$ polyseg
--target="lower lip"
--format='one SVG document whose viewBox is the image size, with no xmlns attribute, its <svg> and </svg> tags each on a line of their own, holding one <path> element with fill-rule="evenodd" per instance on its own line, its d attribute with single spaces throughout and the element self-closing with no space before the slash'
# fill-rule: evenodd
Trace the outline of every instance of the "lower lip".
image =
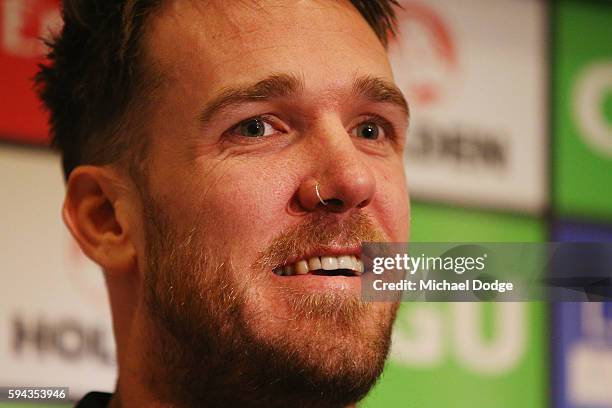
<svg viewBox="0 0 612 408">
<path fill-rule="evenodd" d="M 295 289 L 306 292 L 325 292 L 329 291 L 344 292 L 359 295 L 361 290 L 361 279 L 357 276 L 328 276 L 309 274 L 303 275 L 281 276 L 272 273 L 273 282 L 279 286 Z"/>
</svg>

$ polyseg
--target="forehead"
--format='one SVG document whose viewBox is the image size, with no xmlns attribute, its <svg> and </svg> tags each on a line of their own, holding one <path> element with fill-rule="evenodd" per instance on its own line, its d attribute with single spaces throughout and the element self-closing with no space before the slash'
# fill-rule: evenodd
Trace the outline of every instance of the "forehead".
<svg viewBox="0 0 612 408">
<path fill-rule="evenodd" d="M 290 73 L 302 76 L 307 87 L 322 88 L 365 74 L 392 79 L 391 71 L 384 48 L 366 21 L 348 0 L 240 0 L 224 1 L 174 0 L 164 5 L 152 19 L 146 37 L 147 54 L 174 85 L 192 86 L 196 82 L 203 85 L 202 92 L 210 92 L 239 83 L 247 83 L 274 73 Z"/>
</svg>

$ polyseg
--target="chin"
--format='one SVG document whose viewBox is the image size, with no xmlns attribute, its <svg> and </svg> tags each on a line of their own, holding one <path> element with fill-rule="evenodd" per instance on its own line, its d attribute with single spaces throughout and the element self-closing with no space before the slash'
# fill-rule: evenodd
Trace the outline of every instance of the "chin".
<svg viewBox="0 0 612 408">
<path fill-rule="evenodd" d="M 357 298 L 343 294 L 335 296 L 322 296 L 304 295 L 281 310 L 263 310 L 259 306 L 250 309 L 257 314 L 247 313 L 248 329 L 252 338 L 266 350 L 266 354 L 275 356 L 273 373 L 264 373 L 278 379 L 278 387 L 288 392 L 303 393 L 303 397 L 318 395 L 325 396 L 315 406 L 341 406 L 353 403 L 363 398 L 376 382 L 382 372 L 390 347 L 391 332 L 397 309 L 398 303 L 363 303 Z"/>
</svg>

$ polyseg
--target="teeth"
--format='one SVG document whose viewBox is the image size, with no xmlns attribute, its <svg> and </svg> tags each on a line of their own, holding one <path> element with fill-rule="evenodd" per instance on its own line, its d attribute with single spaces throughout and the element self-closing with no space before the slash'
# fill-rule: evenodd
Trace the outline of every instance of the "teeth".
<svg viewBox="0 0 612 408">
<path fill-rule="evenodd" d="M 277 275 L 282 276 L 305 275 L 309 273 L 309 271 L 322 270 L 330 271 L 331 270 L 341 269 L 352 270 L 357 277 L 362 274 L 364 269 L 363 262 L 353 255 L 343 255 L 341 256 L 334 256 L 312 257 L 306 260 L 300 260 L 293 264 L 278 268 L 273 272 Z"/>
<path fill-rule="evenodd" d="M 356 268 L 355 270 L 357 275 L 359 275 L 363 274 L 364 270 L 364 265 L 362 261 L 357 259 L 356 260 Z"/>
<path fill-rule="evenodd" d="M 322 269 L 325 270 L 334 270 L 338 269 L 338 257 L 324 256 L 321 259 Z"/>
<path fill-rule="evenodd" d="M 354 270 L 355 268 L 355 263 L 353 259 L 350 255 L 345 255 L 337 258 L 337 269 L 347 269 Z"/>
<path fill-rule="evenodd" d="M 309 267 L 307 261 L 303 260 L 301 260 L 295 264 L 295 273 L 298 275 L 304 275 L 308 274 L 309 270 Z"/>
<path fill-rule="evenodd" d="M 317 270 L 322 269 L 321 261 L 319 257 L 313 257 L 308 260 L 308 266 L 309 270 Z"/>
</svg>

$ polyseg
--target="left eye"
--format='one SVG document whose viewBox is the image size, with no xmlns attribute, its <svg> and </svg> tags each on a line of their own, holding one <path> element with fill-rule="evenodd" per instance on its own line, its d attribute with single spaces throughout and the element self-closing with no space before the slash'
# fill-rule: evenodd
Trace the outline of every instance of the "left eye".
<svg viewBox="0 0 612 408">
<path fill-rule="evenodd" d="M 366 139 L 372 140 L 376 140 L 382 135 L 384 135 L 384 131 L 381 126 L 376 123 L 371 121 L 367 121 L 360 124 L 354 128 L 353 133 L 354 131 L 354 136 Z"/>
<path fill-rule="evenodd" d="M 262 137 L 269 136 L 275 132 L 275 129 L 266 121 L 260 118 L 253 118 L 244 121 L 238 125 L 235 129 L 235 133 L 241 136 L 251 138 L 258 138 Z"/>
</svg>

